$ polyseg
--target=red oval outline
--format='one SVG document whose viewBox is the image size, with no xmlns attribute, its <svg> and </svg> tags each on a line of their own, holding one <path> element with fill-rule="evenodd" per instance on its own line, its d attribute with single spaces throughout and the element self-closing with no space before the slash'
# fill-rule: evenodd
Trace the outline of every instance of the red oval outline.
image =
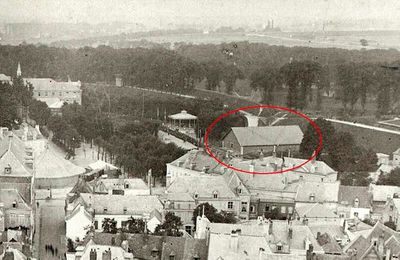
<svg viewBox="0 0 400 260">
<path fill-rule="evenodd" d="M 254 174 L 277 174 L 295 170 L 299 168 L 312 161 L 322 149 L 323 142 L 323 138 L 321 130 L 316 123 L 304 114 L 295 110 L 285 107 L 278 106 L 272 105 L 255 105 L 253 106 L 242 107 L 232 110 L 228 111 L 220 116 L 209 125 L 206 130 L 204 138 L 204 143 L 207 153 L 216 161 L 223 166 L 236 171 L 245 173 Z M 208 138 L 210 133 L 212 129 L 219 121 L 228 116 L 236 113 L 242 111 L 253 109 L 258 109 L 261 108 L 271 108 L 273 109 L 287 111 L 291 113 L 301 117 L 305 119 L 313 126 L 317 133 L 319 137 L 319 142 L 318 146 L 313 155 L 306 161 L 301 164 L 294 167 L 288 169 L 270 172 L 252 172 L 245 170 L 236 168 L 232 166 L 228 165 L 220 160 L 212 153 L 208 144 Z"/>
</svg>

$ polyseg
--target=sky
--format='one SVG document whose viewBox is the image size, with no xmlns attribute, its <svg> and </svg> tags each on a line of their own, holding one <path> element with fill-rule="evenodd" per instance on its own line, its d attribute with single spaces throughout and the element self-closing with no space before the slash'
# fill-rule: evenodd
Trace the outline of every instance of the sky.
<svg viewBox="0 0 400 260">
<path fill-rule="evenodd" d="M 241 24 L 254 24 L 262 20 L 275 19 L 278 23 L 287 25 L 296 24 L 300 22 L 339 21 L 374 19 L 389 23 L 400 24 L 400 0 L 395 0 L 0 0 L 0 22 L 67 22 L 106 23 L 114 21 L 132 23 L 143 21 L 150 23 L 178 23 L 223 24 L 230 23 L 234 25 Z"/>
</svg>

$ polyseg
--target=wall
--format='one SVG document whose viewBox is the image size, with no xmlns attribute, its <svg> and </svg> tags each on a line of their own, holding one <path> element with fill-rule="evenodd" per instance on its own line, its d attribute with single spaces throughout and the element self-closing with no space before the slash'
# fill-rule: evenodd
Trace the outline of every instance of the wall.
<svg viewBox="0 0 400 260">
<path fill-rule="evenodd" d="M 35 188 L 42 189 L 46 189 L 50 188 L 54 189 L 57 188 L 72 187 L 77 183 L 79 176 L 80 175 L 73 175 L 75 176 L 71 176 L 56 178 L 36 178 L 35 181 Z"/>
<path fill-rule="evenodd" d="M 222 143 L 222 147 L 227 148 L 225 149 L 236 151 L 237 153 L 241 153 L 241 146 L 240 146 L 238 141 L 236 137 L 233 132 L 234 131 L 231 131 L 223 138 Z"/>
<path fill-rule="evenodd" d="M 92 222 L 84 212 L 81 208 L 73 217 L 67 220 L 66 221 L 66 237 L 72 239 L 73 241 L 77 239 L 78 238 L 79 240 L 83 240 L 86 235 L 87 232 L 86 227 L 91 226 Z"/>
<path fill-rule="evenodd" d="M 266 155 L 270 154 L 273 152 L 274 146 L 272 145 L 268 146 L 247 146 L 243 147 L 243 154 L 260 153 L 262 148 L 263 153 Z M 281 153 L 286 154 L 287 154 L 289 150 L 292 152 L 298 152 L 299 150 L 300 145 L 298 144 L 293 144 L 291 145 L 282 145 L 276 146 L 276 152 L 278 157 L 279 157 Z"/>
</svg>

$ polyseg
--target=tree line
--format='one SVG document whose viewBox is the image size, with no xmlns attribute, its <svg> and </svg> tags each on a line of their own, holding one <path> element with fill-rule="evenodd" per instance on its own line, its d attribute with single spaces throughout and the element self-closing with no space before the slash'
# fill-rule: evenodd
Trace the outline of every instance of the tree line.
<svg viewBox="0 0 400 260">
<path fill-rule="evenodd" d="M 96 48 L 86 47 L 78 49 L 70 49 L 28 45 L 12 46 L 0 46 L 0 72 L 10 75 L 15 75 L 17 63 L 21 61 L 24 77 L 49 77 L 64 80 L 69 76 L 74 80 L 85 82 L 104 82 L 112 84 L 115 82 L 115 75 L 119 73 L 126 85 L 138 85 L 142 87 L 177 92 L 189 92 L 200 82 L 206 79 L 206 87 L 210 90 L 220 90 L 224 87 L 225 93 L 233 93 L 238 79 L 246 79 L 251 82 L 250 87 L 261 92 L 263 104 L 274 102 L 275 90 L 286 88 L 286 106 L 301 109 L 312 109 L 319 110 L 324 105 L 322 93 L 333 86 L 338 100 L 342 103 L 344 114 L 353 114 L 357 103 L 359 103 L 363 115 L 368 99 L 376 103 L 376 112 L 378 116 L 393 112 L 400 94 L 397 87 L 398 73 L 387 68 L 388 64 L 398 64 L 400 53 L 396 50 L 349 50 L 329 48 L 283 47 L 257 43 L 240 42 L 215 45 L 210 44 L 196 45 L 179 43 L 174 51 L 161 48 L 146 49 L 142 48 L 127 48 L 115 49 L 104 45 Z"/>
</svg>

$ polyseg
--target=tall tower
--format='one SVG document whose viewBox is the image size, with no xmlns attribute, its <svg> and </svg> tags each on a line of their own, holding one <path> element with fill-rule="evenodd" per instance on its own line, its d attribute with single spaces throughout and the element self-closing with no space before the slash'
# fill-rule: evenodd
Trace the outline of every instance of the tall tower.
<svg viewBox="0 0 400 260">
<path fill-rule="evenodd" d="M 21 67 L 19 62 L 18 61 L 17 75 L 17 77 L 21 77 L 22 75 Z"/>
</svg>

